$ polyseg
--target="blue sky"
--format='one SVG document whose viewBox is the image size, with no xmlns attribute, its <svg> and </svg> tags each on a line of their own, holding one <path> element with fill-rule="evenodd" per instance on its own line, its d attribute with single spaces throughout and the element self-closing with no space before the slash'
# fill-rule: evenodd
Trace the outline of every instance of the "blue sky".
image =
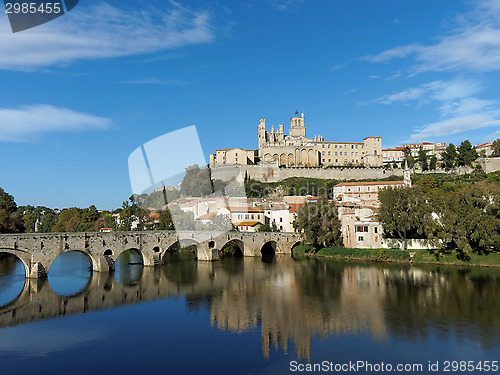
<svg viewBox="0 0 500 375">
<path fill-rule="evenodd" d="M 439 141 L 459 143 L 465 138 L 476 144 L 500 137 L 500 2 L 495 0 L 464 1 L 452 0 L 304 0 L 192 1 L 140 0 L 98 1 L 80 0 L 80 4 L 65 16 L 34 29 L 12 34 L 6 14 L 0 14 L 0 186 L 15 196 L 18 204 L 46 205 L 59 208 L 95 204 L 102 209 L 116 209 L 131 193 L 127 160 L 132 151 L 149 140 L 183 127 L 196 125 L 206 156 L 217 148 L 234 147 L 256 148 L 258 119 L 266 118 L 269 125 L 287 123 L 296 110 L 305 113 L 308 135 L 321 134 L 328 140 L 358 141 L 369 135 L 382 135 L 384 148 L 410 141 Z"/>
</svg>

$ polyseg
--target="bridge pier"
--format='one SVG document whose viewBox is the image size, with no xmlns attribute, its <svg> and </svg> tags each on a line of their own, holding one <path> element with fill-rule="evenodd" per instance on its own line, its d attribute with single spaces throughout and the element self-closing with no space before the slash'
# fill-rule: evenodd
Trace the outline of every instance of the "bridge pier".
<svg viewBox="0 0 500 375">
<path fill-rule="evenodd" d="M 94 272 L 107 272 L 107 273 L 111 272 L 115 270 L 114 263 L 113 259 L 106 255 L 99 256 L 93 255 L 91 257 L 90 255 L 92 262 L 92 268 Z"/>
<path fill-rule="evenodd" d="M 215 248 L 208 248 L 199 245 L 197 248 L 197 257 L 198 261 L 216 261 L 220 259 L 219 254 L 219 250 Z"/>
<path fill-rule="evenodd" d="M 48 273 L 47 268 L 41 263 L 43 262 L 39 262 L 31 261 L 29 269 L 27 273 L 28 278 L 33 279 L 47 278 L 48 277 Z"/>
</svg>

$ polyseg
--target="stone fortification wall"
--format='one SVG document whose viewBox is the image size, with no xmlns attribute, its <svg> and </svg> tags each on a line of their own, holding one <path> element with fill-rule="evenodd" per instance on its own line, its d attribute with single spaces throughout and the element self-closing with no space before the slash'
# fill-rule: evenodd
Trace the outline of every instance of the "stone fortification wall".
<svg viewBox="0 0 500 375">
<path fill-rule="evenodd" d="M 403 169 L 387 170 L 380 168 L 286 168 L 280 168 L 274 164 L 262 164 L 260 165 L 252 165 L 244 166 L 236 165 L 212 168 L 212 178 L 226 181 L 234 177 L 244 180 L 245 175 L 252 179 L 265 182 L 275 182 L 294 177 L 299 177 L 325 179 L 350 180 L 367 179 L 381 179 L 392 175 L 403 176 Z"/>
<path fill-rule="evenodd" d="M 497 157 L 493 158 L 487 158 L 479 159 L 478 163 L 482 166 L 484 171 L 488 173 L 494 172 L 500 170 L 500 157 Z"/>
</svg>

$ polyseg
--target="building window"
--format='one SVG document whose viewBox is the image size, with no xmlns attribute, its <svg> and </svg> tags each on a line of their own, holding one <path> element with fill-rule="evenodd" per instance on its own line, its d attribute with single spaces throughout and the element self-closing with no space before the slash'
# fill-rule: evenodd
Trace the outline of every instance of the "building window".
<svg viewBox="0 0 500 375">
<path fill-rule="evenodd" d="M 323 151 L 322 153 L 323 157 L 325 155 L 325 151 Z"/>
<path fill-rule="evenodd" d="M 249 219 L 249 215 L 245 215 L 245 219 Z"/>
<path fill-rule="evenodd" d="M 352 150 L 354 147 L 354 145 L 351 145 Z"/>
<path fill-rule="evenodd" d="M 328 148 L 330 148 L 330 144 L 328 144 Z"/>
<path fill-rule="evenodd" d="M 363 236 L 359 236 L 358 239 L 358 241 L 363 242 Z"/>
<path fill-rule="evenodd" d="M 378 233 L 378 227 L 374 227 L 374 233 Z"/>
<path fill-rule="evenodd" d="M 325 162 L 325 159 L 322 159 L 322 162 Z"/>
<path fill-rule="evenodd" d="M 342 152 L 340 152 L 340 156 L 342 156 Z"/>
<path fill-rule="evenodd" d="M 254 215 L 252 213 L 251 218 L 252 219 L 254 219 Z"/>
<path fill-rule="evenodd" d="M 331 159 L 327 159 L 329 160 L 330 163 L 331 161 Z"/>
<path fill-rule="evenodd" d="M 331 155 L 331 152 L 329 150 L 328 155 Z"/>
<path fill-rule="evenodd" d="M 335 159 L 335 162 L 338 162 L 338 159 Z"/>
<path fill-rule="evenodd" d="M 335 147 L 336 149 L 338 145 L 336 143 Z"/>
</svg>

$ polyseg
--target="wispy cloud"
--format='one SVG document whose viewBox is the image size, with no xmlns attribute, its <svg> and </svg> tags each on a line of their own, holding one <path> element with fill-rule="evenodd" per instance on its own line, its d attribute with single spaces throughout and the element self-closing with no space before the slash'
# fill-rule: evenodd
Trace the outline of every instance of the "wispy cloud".
<svg viewBox="0 0 500 375">
<path fill-rule="evenodd" d="M 274 8 L 282 11 L 289 10 L 294 10 L 304 2 L 304 0 L 267 0 Z"/>
<path fill-rule="evenodd" d="M 356 88 L 352 88 L 354 89 L 347 90 L 343 92 L 343 94 L 348 95 L 348 94 L 352 94 L 358 91 L 358 89 Z"/>
<path fill-rule="evenodd" d="M 448 136 L 471 130 L 475 130 L 483 128 L 500 126 L 500 119 L 494 117 L 493 115 L 484 113 L 486 114 L 480 114 L 457 117 L 425 125 L 423 127 L 416 129 L 409 139 L 412 142 L 416 142 L 432 138 Z"/>
<path fill-rule="evenodd" d="M 500 70 L 500 8 L 498 0 L 484 0 L 479 2 L 474 10 L 456 18 L 457 27 L 449 33 L 440 37 L 438 43 L 427 45 L 417 43 L 400 46 L 385 51 L 375 56 L 365 56 L 366 60 L 377 63 L 386 62 L 393 59 L 411 57 L 415 61 L 412 70 L 414 74 L 431 71 L 456 71 L 465 70 L 479 72 L 495 71 Z"/>
<path fill-rule="evenodd" d="M 47 133 L 83 131 L 94 130 L 104 130 L 109 129 L 112 125 L 112 121 L 109 119 L 75 111 L 69 109 L 47 105 L 40 104 L 38 105 L 25 106 L 17 108 L 0 108 L 0 141 L 17 142 L 29 142 L 37 140 L 40 136 Z"/>
<path fill-rule="evenodd" d="M 390 104 L 397 102 L 419 101 L 427 102 L 430 100 L 436 100 L 445 103 L 451 102 L 458 99 L 467 98 L 479 93 L 482 89 L 481 84 L 475 80 L 455 79 L 457 80 L 447 81 L 439 80 L 425 83 L 417 87 L 412 87 L 396 93 L 386 95 L 363 104 L 373 103 Z"/>
<path fill-rule="evenodd" d="M 475 97 L 483 90 L 482 83 L 472 79 L 456 79 L 449 81 L 439 80 L 425 83 L 417 87 L 412 87 L 396 93 L 383 96 L 374 100 L 362 104 L 371 104 L 375 103 L 387 105 L 398 103 L 417 102 L 417 106 L 435 104 L 440 115 L 439 121 L 423 125 L 415 128 L 407 141 L 414 142 L 428 140 L 483 128 L 500 126 L 500 107 L 493 101 Z"/>
<path fill-rule="evenodd" d="M 31 30 L 20 33 L 12 34 L 6 17 L 0 17 L 0 51 L 0 69 L 17 70 L 33 70 L 54 65 L 67 64 L 82 60 L 90 60 L 152 53 L 194 44 L 211 42 L 215 39 L 209 16 L 208 12 L 194 12 L 173 2 L 169 2 L 168 10 L 147 8 L 141 10 L 120 8 L 104 3 L 99 3 L 78 7 L 66 16 Z"/>
</svg>

